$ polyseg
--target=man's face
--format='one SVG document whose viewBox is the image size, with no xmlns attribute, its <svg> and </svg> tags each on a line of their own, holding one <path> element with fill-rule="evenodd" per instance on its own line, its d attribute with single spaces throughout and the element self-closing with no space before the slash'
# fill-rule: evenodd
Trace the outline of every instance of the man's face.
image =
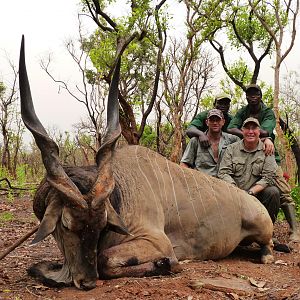
<svg viewBox="0 0 300 300">
<path fill-rule="evenodd" d="M 258 105 L 260 103 L 261 99 L 261 95 L 260 91 L 254 88 L 251 88 L 247 90 L 246 94 L 246 98 L 247 100 L 249 105 L 254 106 Z"/>
<path fill-rule="evenodd" d="M 225 122 L 225 120 L 224 119 L 217 116 L 210 116 L 206 121 L 206 123 L 208 127 L 210 132 L 212 132 L 216 133 L 221 132 L 223 126 Z"/>
<path fill-rule="evenodd" d="M 220 110 L 224 113 L 222 114 L 227 114 L 229 110 L 230 106 L 230 100 L 226 98 L 222 98 L 224 99 L 217 100 L 215 104 L 215 108 Z"/>
<path fill-rule="evenodd" d="M 254 123 L 250 122 L 246 124 L 245 125 L 242 129 L 243 135 L 244 140 L 247 142 L 252 142 L 250 143 L 258 142 L 260 134 L 260 129 L 258 125 Z"/>
</svg>

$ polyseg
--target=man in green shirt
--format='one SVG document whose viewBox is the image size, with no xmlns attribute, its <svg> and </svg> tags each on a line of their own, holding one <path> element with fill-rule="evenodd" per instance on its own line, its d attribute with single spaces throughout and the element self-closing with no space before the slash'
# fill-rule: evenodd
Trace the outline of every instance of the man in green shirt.
<svg viewBox="0 0 300 300">
<path fill-rule="evenodd" d="M 277 167 L 274 155 L 266 155 L 264 151 L 264 145 L 260 138 L 260 124 L 256 118 L 250 117 L 243 122 L 241 130 L 243 135 L 243 140 L 228 146 L 220 163 L 218 174 L 219 178 L 240 188 L 248 192 L 248 194 L 255 196 L 266 207 L 273 222 L 273 224 L 276 220 L 280 205 L 280 191 L 274 184 L 274 179 L 276 175 Z"/>
<path fill-rule="evenodd" d="M 275 115 L 272 109 L 267 107 L 261 100 L 262 98 L 262 92 L 260 87 L 255 84 L 250 84 L 246 89 L 246 97 L 248 104 L 239 109 L 229 124 L 227 129 L 228 133 L 234 134 L 240 137 L 244 136 L 241 128 L 243 123 L 247 118 L 252 117 L 256 118 L 260 124 L 260 138 L 262 139 L 267 138 L 264 144 L 266 156 L 274 153 L 274 145 L 268 137 L 274 141 L 275 137 L 273 133 L 276 125 L 276 120 Z M 300 241 L 300 233 L 297 224 L 295 210 L 295 205 L 291 196 L 290 195 L 291 190 L 288 184 L 282 175 L 283 173 L 280 165 L 277 169 L 277 173 L 275 183 L 281 193 L 280 197 L 281 207 L 290 226 L 290 235 L 289 237 L 290 241 Z M 278 154 L 274 154 L 278 165 L 280 163 L 280 158 Z"/>
<path fill-rule="evenodd" d="M 204 132 L 208 130 L 208 127 L 206 123 L 207 117 L 209 110 L 205 110 L 207 111 L 200 112 L 191 122 L 186 132 L 187 136 L 190 138 L 194 137 L 198 138 L 200 143 L 202 147 L 207 148 L 210 146 L 207 136 Z M 229 95 L 225 94 L 221 94 L 215 97 L 214 105 L 214 108 L 221 110 L 224 116 L 224 120 L 225 120 L 222 130 L 226 132 L 227 131 L 227 127 L 230 122 L 232 118 L 232 116 L 228 113 L 230 106 L 231 98 Z"/>
<path fill-rule="evenodd" d="M 205 122 L 208 128 L 208 130 L 204 133 L 206 136 L 209 143 L 209 147 L 203 147 L 197 137 L 193 137 L 190 141 L 185 151 L 181 160 L 180 165 L 186 167 L 194 168 L 207 174 L 216 177 L 218 169 L 219 164 L 218 163 L 221 159 L 222 154 L 228 145 L 240 140 L 237 136 L 226 133 L 222 131 L 225 121 L 223 113 L 218 109 L 213 109 L 208 111 L 207 118 Z"/>
</svg>

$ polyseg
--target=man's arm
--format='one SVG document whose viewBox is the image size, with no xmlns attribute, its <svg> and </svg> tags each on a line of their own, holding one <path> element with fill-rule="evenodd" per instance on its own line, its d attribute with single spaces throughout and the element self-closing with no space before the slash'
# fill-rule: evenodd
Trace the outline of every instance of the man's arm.
<svg viewBox="0 0 300 300">
<path fill-rule="evenodd" d="M 225 151 L 221 161 L 220 164 L 218 172 L 217 177 L 231 184 L 236 185 L 236 183 L 233 177 L 232 160 L 232 150 L 230 146 L 230 144 Z"/>
<path fill-rule="evenodd" d="M 259 184 L 256 184 L 252 186 L 248 191 L 248 193 L 251 192 L 251 194 L 255 195 L 264 190 L 265 188 L 266 187 Z"/>
<path fill-rule="evenodd" d="M 275 156 L 273 155 L 271 156 L 266 156 L 261 174 L 262 178 L 258 181 L 250 188 L 248 192 L 250 191 L 255 195 L 264 190 L 267 186 L 271 186 L 274 185 L 274 179 L 276 175 L 277 168 L 278 168 L 277 164 L 275 160 Z"/>
<path fill-rule="evenodd" d="M 227 128 L 227 132 L 234 135 L 238 136 L 239 138 L 243 138 L 243 135 L 241 129 L 243 121 L 243 118 L 241 110 L 240 109 L 232 119 L 229 124 Z"/>
<path fill-rule="evenodd" d="M 278 167 L 274 155 L 270 156 L 265 156 L 265 158 L 263 166 L 261 173 L 261 179 L 255 184 L 259 184 L 265 187 L 274 185 L 274 180 L 276 176 L 277 169 Z"/>
<path fill-rule="evenodd" d="M 243 138 L 243 135 L 241 130 L 237 128 L 227 128 L 227 132 L 234 135 L 238 136 L 239 138 Z"/>
<path fill-rule="evenodd" d="M 268 131 L 261 128 L 260 129 L 260 138 L 265 138 L 270 136 Z"/>
<path fill-rule="evenodd" d="M 261 179 L 254 184 L 248 191 L 249 194 L 249 192 L 254 195 L 255 195 L 264 190 L 267 186 L 271 186 L 274 185 L 274 178 L 275 178 L 278 166 L 275 160 L 275 156 L 273 155 L 271 156 L 265 156 L 264 162 L 262 168 L 260 175 L 261 175 Z"/>
<path fill-rule="evenodd" d="M 186 163 L 182 162 L 180 162 L 180 166 L 187 168 L 191 168 L 191 166 Z"/>
<path fill-rule="evenodd" d="M 263 113 L 262 119 L 260 123 L 261 127 L 261 130 L 266 137 L 272 137 L 272 135 L 276 125 L 276 118 L 274 113 L 272 109 L 270 108 L 265 108 L 265 109 Z"/>
<path fill-rule="evenodd" d="M 207 148 L 210 146 L 209 141 L 207 135 L 196 127 L 192 125 L 186 130 L 186 134 L 187 134 L 189 138 L 195 137 L 198 138 L 200 143 L 202 147 Z"/>
<path fill-rule="evenodd" d="M 192 168 L 194 167 L 197 153 L 198 143 L 198 139 L 196 138 L 192 138 L 188 144 L 181 159 L 180 164 L 181 166 L 186 167 Z"/>
<path fill-rule="evenodd" d="M 267 156 L 272 155 L 274 155 L 275 149 L 274 145 L 271 139 L 269 138 L 261 138 L 261 140 L 264 144 L 264 152 Z"/>
</svg>

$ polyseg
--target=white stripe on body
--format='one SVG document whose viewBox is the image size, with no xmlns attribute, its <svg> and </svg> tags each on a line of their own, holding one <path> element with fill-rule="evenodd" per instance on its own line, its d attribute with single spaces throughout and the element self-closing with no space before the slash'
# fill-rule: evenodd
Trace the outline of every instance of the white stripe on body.
<svg viewBox="0 0 300 300">
<path fill-rule="evenodd" d="M 216 196 L 215 191 L 212 186 L 211 181 L 209 178 L 209 176 L 204 173 L 203 174 L 205 179 L 208 183 L 208 185 L 211 189 L 212 193 L 214 196 L 212 200 L 215 201 L 218 213 L 221 220 L 222 225 L 225 226 L 225 223 L 223 217 L 221 213 L 221 208 L 219 206 L 219 202 L 217 200 Z M 223 253 L 223 247 L 225 250 L 225 243 L 223 243 L 223 239 L 220 239 L 219 242 L 220 242 L 220 246 L 221 252 L 218 253 Z M 214 254 L 215 256 L 215 253 Z"/>
<path fill-rule="evenodd" d="M 169 166 L 169 162 L 166 158 L 167 167 L 170 179 L 172 184 L 172 188 L 173 192 L 174 200 L 176 207 L 178 218 L 179 223 L 181 228 L 184 235 L 186 236 L 183 225 L 182 225 L 179 211 L 178 206 L 178 205 L 175 189 L 173 179 L 171 175 L 170 169 Z"/>
<path fill-rule="evenodd" d="M 138 167 L 141 173 L 146 180 L 146 182 L 147 182 L 154 197 L 155 202 L 157 209 L 158 212 L 160 207 L 159 204 L 159 199 L 157 199 L 157 197 L 153 189 L 152 190 L 152 186 L 149 181 L 146 174 L 143 171 L 139 163 L 138 155 L 137 151 L 138 151 L 139 146 L 136 146 L 135 149 L 136 160 L 138 165 Z"/>
<path fill-rule="evenodd" d="M 165 204 L 166 208 L 167 221 L 166 219 L 165 221 L 167 226 L 168 225 L 169 227 L 170 223 L 170 212 L 169 214 L 170 208 L 168 204 L 167 198 L 167 194 L 165 184 L 166 184 L 165 181 L 162 171 L 159 164 L 157 162 L 157 155 L 155 155 L 155 163 L 160 173 L 160 177 L 163 183 L 163 187 L 162 191 L 160 188 L 161 194 L 161 198 L 164 199 Z M 154 170 L 156 169 L 154 168 L 153 168 Z"/>
<path fill-rule="evenodd" d="M 189 185 L 186 178 L 185 173 L 182 167 L 181 170 L 186 184 L 189 197 L 189 198 L 192 208 L 193 211 L 198 224 L 200 227 L 200 223 L 199 218 L 195 209 L 192 197 L 190 191 Z M 203 205 L 202 198 L 199 199 L 201 199 L 202 207 Z"/>
<path fill-rule="evenodd" d="M 193 178 L 196 186 L 200 201 L 201 201 L 201 204 L 203 209 L 204 215 L 207 215 L 207 213 L 203 200 L 202 196 L 200 192 L 200 186 L 198 185 L 198 181 L 196 179 L 194 175 L 196 173 L 191 169 L 186 169 L 190 171 L 188 172 L 191 172 Z M 210 222 L 209 224 L 209 228 L 212 238 L 214 235 L 214 231 L 212 226 Z"/>
</svg>

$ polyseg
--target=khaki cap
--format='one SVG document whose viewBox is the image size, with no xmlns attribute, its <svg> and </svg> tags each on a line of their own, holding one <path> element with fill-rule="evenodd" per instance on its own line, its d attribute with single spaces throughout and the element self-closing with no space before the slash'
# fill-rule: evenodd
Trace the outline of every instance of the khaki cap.
<svg viewBox="0 0 300 300">
<path fill-rule="evenodd" d="M 217 116 L 221 119 L 225 118 L 224 117 L 224 116 L 221 110 L 217 109 L 212 109 L 208 112 L 207 119 L 213 116 Z"/>
<path fill-rule="evenodd" d="M 259 127 L 260 127 L 260 123 L 259 122 L 256 118 L 250 117 L 246 119 L 243 123 L 242 127 L 246 127 L 244 126 L 249 123 L 254 123 Z"/>
<path fill-rule="evenodd" d="M 216 102 L 223 99 L 228 99 L 231 103 L 231 96 L 225 93 L 221 93 L 223 94 L 218 94 L 215 98 L 215 100 Z"/>
<path fill-rule="evenodd" d="M 251 84 L 247 86 L 246 89 L 246 94 L 248 90 L 250 89 L 254 89 L 258 90 L 262 95 L 262 92 L 260 86 L 256 84 Z"/>
</svg>

